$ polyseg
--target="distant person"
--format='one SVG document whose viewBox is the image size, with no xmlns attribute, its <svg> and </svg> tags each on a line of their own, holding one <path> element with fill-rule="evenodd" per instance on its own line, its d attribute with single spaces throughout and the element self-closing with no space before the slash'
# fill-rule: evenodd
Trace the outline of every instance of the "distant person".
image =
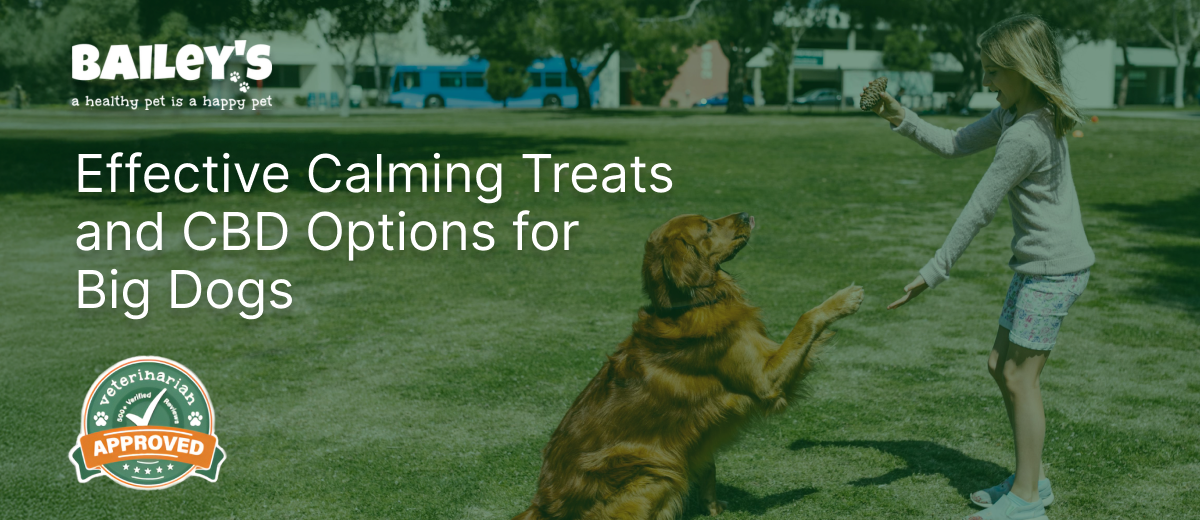
<svg viewBox="0 0 1200 520">
<path fill-rule="evenodd" d="M 1003 21 L 986 31 L 981 38 L 983 84 L 998 93 L 999 107 L 975 123 L 954 131 L 932 126 L 885 93 L 874 111 L 894 125 L 893 129 L 943 157 L 961 157 L 995 146 L 996 154 L 940 249 L 905 289 L 906 294 L 887 308 L 895 309 L 949 278 L 949 271 L 981 228 L 988 224 L 1007 194 L 1015 233 L 1009 266 L 1015 271 L 1000 316 L 988 367 L 1000 389 L 1015 438 L 1016 472 L 999 485 L 971 494 L 971 502 L 986 509 L 967 518 L 971 520 L 1047 520 L 1045 508 L 1055 497 L 1040 465 L 1046 424 L 1038 380 L 1068 310 L 1085 289 L 1095 257 L 1087 241 L 1071 172 L 1066 135 L 1081 119 L 1062 83 L 1061 53 L 1048 26 L 1038 17 L 1022 14 Z"/>
</svg>

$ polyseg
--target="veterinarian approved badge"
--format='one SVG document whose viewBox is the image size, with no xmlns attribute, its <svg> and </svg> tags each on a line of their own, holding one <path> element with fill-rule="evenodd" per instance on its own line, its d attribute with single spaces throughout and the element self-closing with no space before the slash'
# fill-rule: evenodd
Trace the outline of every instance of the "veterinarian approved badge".
<svg viewBox="0 0 1200 520">
<path fill-rule="evenodd" d="M 218 446 L 213 427 L 213 409 L 208 394 L 198 378 L 183 365 L 165 358 L 143 356 L 126 359 L 112 366 L 95 380 L 83 404 L 81 429 L 77 443 L 68 454 L 76 468 L 78 480 L 84 482 L 104 474 L 121 485 L 136 489 L 162 489 L 180 482 L 194 474 L 215 483 L 225 452 Z"/>
</svg>

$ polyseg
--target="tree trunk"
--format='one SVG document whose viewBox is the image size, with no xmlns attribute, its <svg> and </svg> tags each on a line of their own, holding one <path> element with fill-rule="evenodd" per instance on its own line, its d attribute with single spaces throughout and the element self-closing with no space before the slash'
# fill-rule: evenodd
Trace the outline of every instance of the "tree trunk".
<svg viewBox="0 0 1200 520">
<path fill-rule="evenodd" d="M 1200 45 L 1193 45 L 1188 53 L 1186 61 L 1185 78 L 1184 86 L 1185 92 L 1185 96 L 1195 96 L 1197 92 L 1197 82 L 1200 71 L 1200 68 L 1190 66 L 1195 63 L 1197 54 L 1200 53 Z M 1190 70 L 1191 74 L 1186 73 Z"/>
<path fill-rule="evenodd" d="M 959 110 L 969 110 L 969 104 L 974 94 L 980 90 L 979 64 L 977 60 L 973 65 L 969 66 L 965 65 L 961 78 L 961 83 L 959 89 L 955 95 L 955 102 Z"/>
<path fill-rule="evenodd" d="M 794 102 L 795 93 L 794 92 L 795 69 L 789 64 L 787 82 L 788 82 L 786 92 L 787 97 L 786 104 L 788 107 L 789 111 Z"/>
<path fill-rule="evenodd" d="M 376 38 L 374 31 L 371 35 L 371 40 L 374 56 L 374 75 L 376 90 L 376 106 L 385 106 L 388 95 L 390 89 L 386 89 L 382 82 L 381 68 Z"/>
<path fill-rule="evenodd" d="M 726 114 L 744 114 L 749 112 L 744 103 L 746 63 L 747 59 L 742 52 L 734 50 L 733 46 L 722 43 L 721 46 L 730 64 L 727 79 L 728 86 Z"/>
<path fill-rule="evenodd" d="M 959 110 L 969 110 L 969 103 L 975 92 L 979 92 L 979 84 L 975 70 L 964 70 L 962 74 L 961 84 L 955 95 L 954 102 Z"/>
<path fill-rule="evenodd" d="M 361 54 L 362 49 L 365 42 L 365 35 L 354 44 L 354 52 L 352 57 L 349 57 L 342 51 L 340 46 L 334 46 L 335 50 L 343 56 L 344 70 L 343 82 L 345 91 L 345 99 L 341 100 L 339 114 L 342 117 L 350 117 L 350 91 L 354 81 L 356 65 Z"/>
<path fill-rule="evenodd" d="M 982 66 L 978 48 L 974 46 L 976 36 L 972 35 L 964 35 L 964 40 L 972 43 L 959 48 L 956 57 L 963 66 L 959 88 L 955 95 L 954 103 L 958 110 L 969 110 L 969 104 L 973 94 L 980 91 L 981 83 L 981 77 L 980 73 Z"/>
<path fill-rule="evenodd" d="M 1177 60 L 1175 73 L 1174 98 L 1174 108 L 1184 108 L 1184 76 L 1189 65 L 1188 60 L 1188 53 L 1199 35 L 1193 27 L 1194 21 L 1191 9 L 1191 2 L 1189 1 L 1186 15 L 1183 21 L 1188 32 L 1181 37 L 1179 23 L 1179 18 L 1185 14 L 1181 13 L 1177 9 L 1172 12 L 1173 34 L 1173 40 L 1168 40 L 1151 22 L 1146 25 L 1151 31 L 1164 45 L 1175 53 Z M 1176 4 L 1175 8 L 1182 7 Z"/>
<path fill-rule="evenodd" d="M 590 88 L 610 61 L 611 57 L 620 50 L 616 48 L 610 48 L 606 52 L 603 58 L 591 72 L 586 77 L 579 73 L 578 68 L 573 64 L 569 58 L 564 57 L 568 78 L 577 89 L 579 102 L 576 109 L 581 110 L 592 110 Z"/>
<path fill-rule="evenodd" d="M 566 72 L 568 78 L 577 90 L 577 96 L 578 102 L 576 110 L 591 110 L 590 86 L 588 81 L 580 74 L 577 67 L 572 63 L 572 59 L 564 56 L 563 58 L 566 66 Z"/>
<path fill-rule="evenodd" d="M 795 70 L 793 64 L 795 55 L 799 45 L 800 39 L 805 31 L 802 29 L 798 31 L 793 31 L 793 38 L 791 39 L 790 54 L 786 57 L 788 65 L 787 105 L 789 111 L 794 103 L 795 95 Z"/>
<path fill-rule="evenodd" d="M 1118 108 L 1124 108 L 1127 98 L 1128 89 L 1131 65 L 1129 60 L 1128 47 L 1127 43 L 1122 43 L 1123 61 L 1122 78 L 1121 80 L 1117 102 Z"/>
<path fill-rule="evenodd" d="M 353 63 L 347 63 L 344 67 L 344 75 L 343 79 L 345 94 L 344 99 L 340 100 L 339 113 L 341 117 L 350 117 L 350 89 L 353 84 L 355 67 Z"/>
<path fill-rule="evenodd" d="M 1186 51 L 1181 52 L 1177 51 L 1177 64 L 1175 72 L 1174 91 L 1174 107 L 1178 109 L 1184 108 L 1184 75 L 1188 64 L 1186 62 Z"/>
</svg>

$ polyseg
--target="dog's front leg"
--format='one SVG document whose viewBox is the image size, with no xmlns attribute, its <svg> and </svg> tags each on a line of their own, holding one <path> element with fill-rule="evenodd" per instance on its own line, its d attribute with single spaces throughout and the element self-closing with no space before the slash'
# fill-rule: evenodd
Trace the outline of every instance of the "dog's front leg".
<svg viewBox="0 0 1200 520">
<path fill-rule="evenodd" d="M 782 389 L 787 387 L 796 371 L 808 356 L 813 343 L 824 331 L 826 327 L 841 318 L 856 312 L 862 301 L 864 292 L 861 286 L 852 285 L 840 291 L 818 306 L 802 315 L 791 332 L 780 347 L 767 361 L 764 367 L 764 384 L 768 388 L 765 397 L 769 399 L 781 397 Z"/>
</svg>

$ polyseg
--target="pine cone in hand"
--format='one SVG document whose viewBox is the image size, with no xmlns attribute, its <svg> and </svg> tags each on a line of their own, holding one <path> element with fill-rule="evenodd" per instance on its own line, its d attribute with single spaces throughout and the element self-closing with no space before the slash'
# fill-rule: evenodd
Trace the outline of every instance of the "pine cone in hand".
<svg viewBox="0 0 1200 520">
<path fill-rule="evenodd" d="M 870 82 L 860 99 L 860 108 L 864 111 L 872 111 L 881 99 L 881 94 L 886 91 L 887 81 L 887 77 L 881 77 Z"/>
</svg>

